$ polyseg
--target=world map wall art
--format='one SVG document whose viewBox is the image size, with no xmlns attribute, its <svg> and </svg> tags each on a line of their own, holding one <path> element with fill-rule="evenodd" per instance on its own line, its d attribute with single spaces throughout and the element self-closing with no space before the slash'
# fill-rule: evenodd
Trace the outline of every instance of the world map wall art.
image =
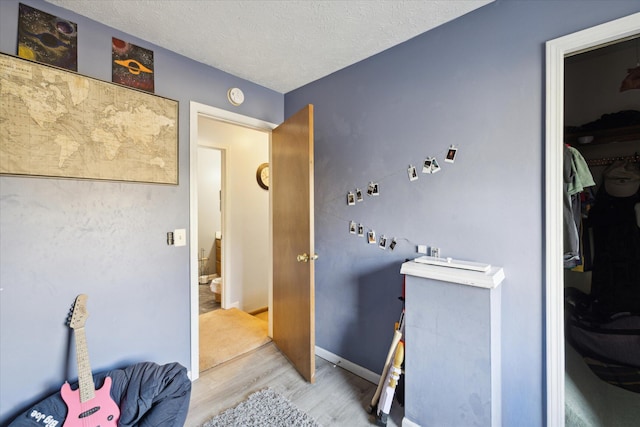
<svg viewBox="0 0 640 427">
<path fill-rule="evenodd" d="M 178 101 L 95 79 L 43 64 L 0 53 L 0 165 L 0 174 L 39 176 L 171 184 L 178 185 Z"/>
</svg>

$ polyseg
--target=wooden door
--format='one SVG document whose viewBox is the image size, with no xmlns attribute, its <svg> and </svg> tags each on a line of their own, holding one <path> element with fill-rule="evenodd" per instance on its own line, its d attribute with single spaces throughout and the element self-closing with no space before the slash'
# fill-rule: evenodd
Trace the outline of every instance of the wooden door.
<svg viewBox="0 0 640 427">
<path fill-rule="evenodd" d="M 270 189 L 272 193 L 273 243 L 273 341 L 307 381 L 313 383 L 315 379 L 315 339 L 314 242 L 314 170 L 313 105 L 308 105 L 272 131 L 270 178 Z"/>
</svg>

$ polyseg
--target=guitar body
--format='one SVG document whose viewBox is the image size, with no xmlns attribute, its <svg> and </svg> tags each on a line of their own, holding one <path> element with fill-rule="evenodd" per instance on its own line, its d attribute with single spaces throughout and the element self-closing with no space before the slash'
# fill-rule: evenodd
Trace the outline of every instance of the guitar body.
<svg viewBox="0 0 640 427">
<path fill-rule="evenodd" d="M 61 392 L 61 396 L 67 407 L 68 411 L 63 427 L 117 427 L 120 413 L 119 408 L 110 396 L 110 392 L 112 381 L 111 377 L 105 377 L 104 384 L 99 390 L 95 390 L 95 397 L 85 402 L 81 402 L 80 389 L 72 390 L 68 382 L 62 385 Z"/>
</svg>

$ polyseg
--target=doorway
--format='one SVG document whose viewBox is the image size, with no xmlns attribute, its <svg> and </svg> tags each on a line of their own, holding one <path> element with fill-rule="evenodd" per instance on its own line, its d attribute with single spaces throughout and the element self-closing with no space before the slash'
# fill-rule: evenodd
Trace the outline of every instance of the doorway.
<svg viewBox="0 0 640 427">
<path fill-rule="evenodd" d="M 222 243 L 222 171 L 224 155 L 224 150 L 203 145 L 198 145 L 198 180 L 197 184 L 198 190 L 198 267 L 199 297 L 199 315 L 221 308 L 222 280 L 221 255 Z"/>
<path fill-rule="evenodd" d="M 215 237 L 220 237 L 220 270 L 217 274 L 221 275 L 220 304 L 223 309 L 238 309 L 249 312 L 270 307 L 271 291 L 271 267 L 269 193 L 259 186 L 256 180 L 256 170 L 261 163 L 268 162 L 270 134 L 275 125 L 212 107 L 192 102 L 191 107 L 190 166 L 191 178 L 190 227 L 191 351 L 192 381 L 199 377 L 199 351 L 200 347 L 198 323 L 199 309 L 199 282 L 201 258 L 208 258 L 212 255 L 201 256 L 199 233 L 199 222 L 206 219 L 199 218 L 199 208 L 198 169 L 200 160 L 198 154 L 201 148 L 208 152 L 219 150 L 221 161 L 221 188 L 219 192 L 205 197 L 219 198 L 221 215 L 220 233 Z M 271 319 L 269 319 L 269 335 L 271 335 Z M 216 250 L 208 251 L 215 256 Z"/>
<path fill-rule="evenodd" d="M 547 426 L 561 426 L 565 424 L 565 408 L 564 363 L 565 359 L 564 336 L 564 287 L 563 250 L 562 245 L 557 243 L 563 241 L 562 202 L 562 176 L 564 116 L 564 61 L 567 56 L 632 36 L 640 31 L 640 13 L 639 13 L 546 42 L 546 127 L 545 150 L 545 253 L 546 334 Z"/>
<path fill-rule="evenodd" d="M 625 380 L 619 373 L 631 368 L 609 366 L 605 368 L 601 365 L 605 349 L 589 355 L 588 345 L 580 338 L 582 333 L 589 335 L 590 326 L 576 324 L 577 320 L 595 316 L 602 322 L 618 313 L 634 306 L 636 291 L 620 296 L 619 289 L 626 289 L 626 284 L 640 280 L 639 258 L 631 258 L 640 243 L 631 226 L 620 234 L 625 221 L 612 220 L 606 215 L 616 212 L 625 212 L 622 195 L 613 190 L 616 195 L 611 195 L 605 186 L 606 176 L 612 168 L 621 167 L 625 170 L 636 171 L 634 154 L 640 150 L 640 136 L 632 131 L 640 116 L 640 99 L 636 90 L 620 91 L 622 81 L 630 67 L 636 66 L 639 38 L 618 41 L 565 58 L 565 103 L 564 107 L 565 143 L 569 145 L 564 155 L 573 162 L 584 162 L 588 167 L 579 181 L 589 185 L 574 196 L 576 211 L 580 218 L 575 229 L 577 239 L 565 247 L 566 257 L 564 281 L 565 296 L 575 303 L 564 305 L 569 308 L 565 328 L 565 416 L 567 425 L 616 426 L 635 425 L 640 414 L 640 393 L 631 392 L 633 379 Z M 602 236 L 617 233 L 613 247 Z M 612 260 L 616 263 L 614 276 L 607 276 Z M 607 351 L 612 351 L 616 343 L 615 339 L 607 343 Z M 593 345 L 604 342 L 593 335 Z M 576 244 L 580 247 L 576 251 L 568 249 Z M 631 341 L 633 335 L 624 335 Z M 635 273 L 625 273 L 634 269 Z"/>
<path fill-rule="evenodd" d="M 220 279 L 216 284 L 220 291 L 222 308 L 238 308 L 248 313 L 267 308 L 269 269 L 269 191 L 261 187 L 256 178 L 257 170 L 269 160 L 269 133 L 201 115 L 198 119 L 197 197 L 198 201 L 198 248 L 199 270 L 204 265 L 206 274 L 216 274 Z"/>
</svg>

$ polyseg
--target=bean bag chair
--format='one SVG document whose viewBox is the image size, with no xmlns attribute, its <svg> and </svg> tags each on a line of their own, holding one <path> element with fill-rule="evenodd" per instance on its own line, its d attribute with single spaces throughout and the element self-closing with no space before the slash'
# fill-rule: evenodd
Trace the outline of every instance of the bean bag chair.
<svg viewBox="0 0 640 427">
<path fill-rule="evenodd" d="M 103 387 L 106 377 L 110 377 L 112 382 L 110 392 L 111 397 L 120 410 L 118 427 L 183 427 L 187 415 L 191 390 L 191 382 L 188 378 L 186 368 L 177 363 L 160 365 L 150 362 L 143 362 L 125 368 L 108 371 L 93 376 L 95 387 L 98 391 Z M 11 422 L 8 427 L 63 427 L 68 410 L 60 391 L 34 405 Z M 78 384 L 72 384 L 71 389 L 77 390 Z M 78 425 L 84 425 L 79 420 Z"/>
</svg>

